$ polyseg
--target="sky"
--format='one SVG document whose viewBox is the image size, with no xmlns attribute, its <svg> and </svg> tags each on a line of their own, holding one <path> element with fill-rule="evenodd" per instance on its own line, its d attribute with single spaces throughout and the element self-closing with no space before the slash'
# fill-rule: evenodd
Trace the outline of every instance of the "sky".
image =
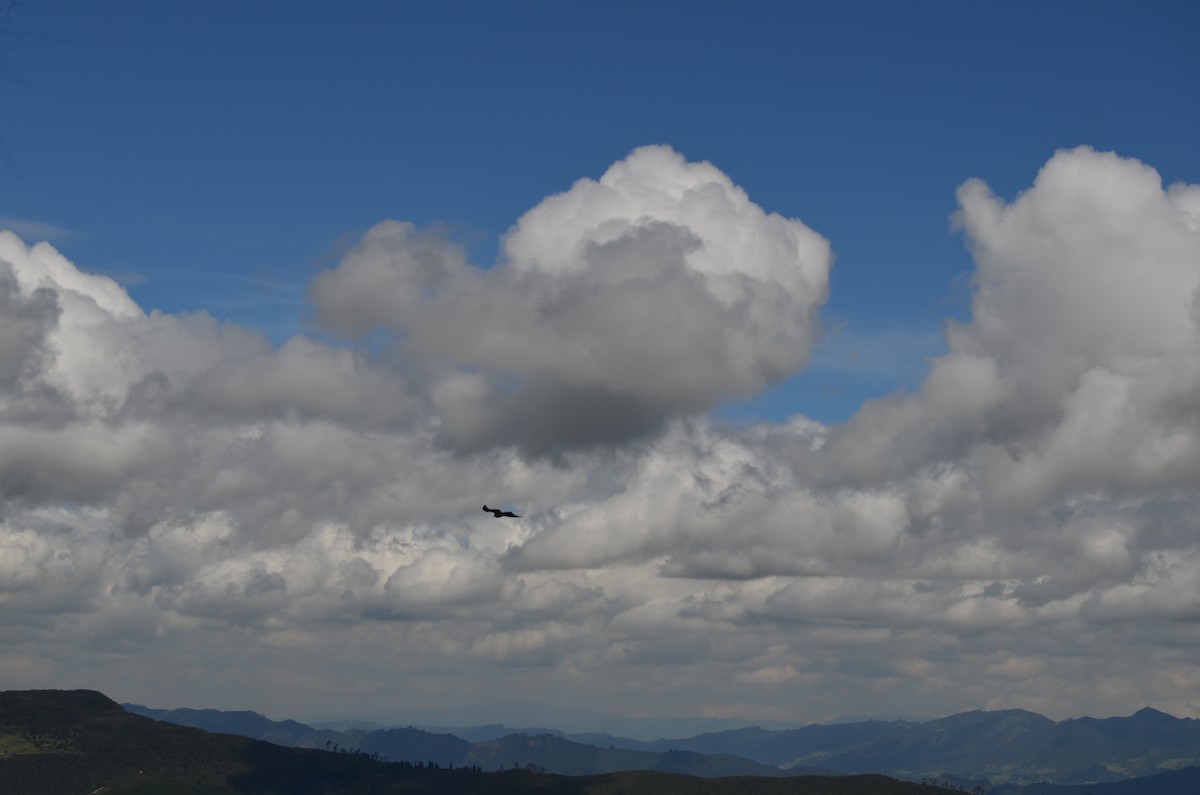
<svg viewBox="0 0 1200 795">
<path fill-rule="evenodd" d="M 1168 2 L 507 3 L 103 2 L 0 2 L 0 283 L 0 689 L 88 687 L 146 706 L 251 709 L 270 715 L 615 727 L 618 719 L 807 723 L 851 715 L 944 715 L 971 709 L 1024 708 L 1054 717 L 1127 715 L 1144 706 L 1200 718 L 1200 188 L 1198 7 Z M 521 514 L 501 521 L 479 510 L 486 503 Z"/>
</svg>

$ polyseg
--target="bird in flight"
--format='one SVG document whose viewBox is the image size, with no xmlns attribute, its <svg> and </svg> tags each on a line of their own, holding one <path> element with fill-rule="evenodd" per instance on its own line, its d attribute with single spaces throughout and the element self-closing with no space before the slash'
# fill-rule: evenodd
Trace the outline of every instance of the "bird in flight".
<svg viewBox="0 0 1200 795">
<path fill-rule="evenodd" d="M 495 518 L 507 517 L 520 518 L 518 515 L 510 511 L 503 511 L 499 509 L 490 508 L 484 504 L 482 511 L 491 512 Z"/>
</svg>

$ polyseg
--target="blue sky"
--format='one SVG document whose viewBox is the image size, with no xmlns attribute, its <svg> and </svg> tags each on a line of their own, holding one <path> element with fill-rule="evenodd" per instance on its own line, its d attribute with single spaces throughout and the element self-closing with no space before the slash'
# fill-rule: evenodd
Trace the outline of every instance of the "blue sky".
<svg viewBox="0 0 1200 795">
<path fill-rule="evenodd" d="M 1200 454 L 1200 121 L 1197 5 L 1173 2 L 502 3 L 110 2 L 0 1 L 0 231 L 0 289 L 0 607 L 0 680 L 18 687 L 95 687 L 125 702 L 381 718 L 473 712 L 482 722 L 581 713 L 802 723 L 850 714 L 943 714 L 973 708 L 1027 708 L 1053 716 L 1128 714 L 1143 706 L 1200 718 L 1200 544 L 1195 535 Z M 480 504 L 515 508 L 521 519 L 494 521 Z"/>
<path fill-rule="evenodd" d="M 662 143 L 721 168 L 765 210 L 800 219 L 831 240 L 837 257 L 825 315 L 827 342 L 810 369 L 786 388 L 730 409 L 734 415 L 780 417 L 797 410 L 823 420 L 845 420 L 865 398 L 920 384 L 925 356 L 941 351 L 940 323 L 968 311 L 970 259 L 948 222 L 958 184 L 977 176 L 1010 199 L 1057 149 L 1086 144 L 1148 161 L 1169 181 L 1196 179 L 1195 135 L 1200 112 L 1181 89 L 1198 71 L 1188 37 L 1199 16 L 1189 4 L 1086 2 L 1026 3 L 494 3 L 69 3 L 37 0 L 11 10 L 0 121 L 12 162 L 0 184 L 0 215 L 60 227 L 56 246 L 84 267 L 118 276 L 142 306 L 170 312 L 201 309 L 263 329 L 279 341 L 304 328 L 303 285 L 362 232 L 384 218 L 446 227 L 484 268 L 494 262 L 498 237 L 541 198 L 599 173 L 639 145 Z"/>
</svg>

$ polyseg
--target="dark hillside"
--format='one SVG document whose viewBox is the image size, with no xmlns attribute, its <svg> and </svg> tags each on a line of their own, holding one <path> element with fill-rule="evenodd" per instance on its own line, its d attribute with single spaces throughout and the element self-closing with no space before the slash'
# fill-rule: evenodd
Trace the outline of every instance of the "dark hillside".
<svg viewBox="0 0 1200 795">
<path fill-rule="evenodd" d="M 127 711 L 162 721 L 198 728 L 217 733 L 234 734 L 284 745 L 295 745 L 299 739 L 314 732 L 312 728 L 292 720 L 274 721 L 252 711 L 223 711 L 212 709 L 199 710 L 183 708 L 170 710 L 154 709 L 132 704 L 122 704 Z"/>
<path fill-rule="evenodd" d="M 383 767 L 366 758 L 286 748 L 233 735 L 212 734 L 131 714 L 100 694 L 90 691 L 19 691 L 0 694 L 0 791 L 18 793 L 91 793 L 109 786 L 108 792 L 183 792 L 206 793 L 261 792 L 325 793 L 331 785 L 361 779 L 371 765 Z M 279 789 L 264 788 L 258 783 L 269 777 Z"/>
<path fill-rule="evenodd" d="M 1189 768 L 1115 782 L 1069 785 L 1040 784 L 1020 786 L 1012 785 L 999 787 L 989 791 L 989 795 L 1195 795 L 1200 792 L 1200 767 Z"/>
<path fill-rule="evenodd" d="M 380 730 L 367 733 L 358 742 L 355 747 L 369 754 L 377 754 L 386 760 L 393 761 L 425 762 L 433 761 L 443 766 L 466 766 L 472 749 L 470 742 L 450 734 L 437 734 L 413 728 L 397 728 Z"/>
</svg>

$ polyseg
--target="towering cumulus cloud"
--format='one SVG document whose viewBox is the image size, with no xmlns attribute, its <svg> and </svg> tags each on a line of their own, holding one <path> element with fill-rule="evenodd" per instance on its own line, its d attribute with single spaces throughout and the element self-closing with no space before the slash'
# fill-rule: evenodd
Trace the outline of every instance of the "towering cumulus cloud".
<svg viewBox="0 0 1200 795">
<path fill-rule="evenodd" d="M 1198 328 L 1200 187 L 1177 185 L 1164 192 L 1157 172 L 1140 163 L 1084 148 L 1060 153 L 1043 168 L 1034 186 L 1009 206 L 994 196 L 981 181 L 971 180 L 960 188 L 956 222 L 964 230 L 977 263 L 972 321 L 948 327 L 949 354 L 938 359 L 920 395 L 869 405 L 835 439 L 836 459 L 852 474 L 871 479 L 970 451 L 989 471 L 988 483 L 1016 490 L 1012 495 L 1036 500 L 1036 492 L 1051 493 L 1068 483 L 1097 488 L 1182 484 L 1178 479 L 1194 464 Z"/>
<path fill-rule="evenodd" d="M 407 224 L 387 223 L 376 226 L 338 268 L 319 276 L 311 290 L 321 321 L 332 331 L 357 335 L 380 326 L 400 333 L 408 353 L 437 366 L 429 393 L 446 438 L 463 450 L 513 444 L 531 452 L 625 441 L 659 427 L 664 420 L 707 409 L 729 397 L 749 395 L 799 370 L 808 357 L 817 328 L 817 311 L 827 295 L 831 251 L 827 241 L 798 221 L 765 213 L 721 172 L 707 163 L 690 163 L 667 147 L 644 147 L 613 166 L 598 180 L 581 179 L 568 192 L 548 198 L 521 218 L 504 240 L 502 263 L 487 271 L 467 266 L 460 250 Z"/>
<path fill-rule="evenodd" d="M 718 170 L 652 146 L 533 208 L 506 235 L 499 264 L 480 270 L 446 240 L 403 223 L 382 223 L 310 287 L 316 315 L 330 332 L 373 342 L 352 349 L 301 337 L 277 347 L 256 332 L 206 316 L 145 313 L 111 280 L 83 273 L 51 248 L 0 233 L 0 562 L 0 677 L 22 686 L 94 685 L 173 705 L 184 691 L 196 702 L 292 709 L 300 692 L 310 712 L 360 710 L 395 696 L 389 708 L 495 699 L 556 699 L 614 710 L 791 718 L 886 709 L 934 713 L 979 706 L 1115 713 L 1149 704 L 1180 714 L 1200 714 L 1200 648 L 1195 633 L 1200 597 L 1200 186 L 1168 186 L 1145 164 L 1084 148 L 1055 153 L 1028 190 L 1007 203 L 977 180 L 962 185 L 955 221 L 976 260 L 972 317 L 947 327 L 948 346 L 918 391 L 868 403 L 845 425 L 830 428 L 804 418 L 733 428 L 702 416 L 717 400 L 750 393 L 804 365 L 827 284 L 829 246 L 800 223 L 762 212 Z M 523 517 L 497 522 L 478 508 L 511 500 Z"/>
</svg>

